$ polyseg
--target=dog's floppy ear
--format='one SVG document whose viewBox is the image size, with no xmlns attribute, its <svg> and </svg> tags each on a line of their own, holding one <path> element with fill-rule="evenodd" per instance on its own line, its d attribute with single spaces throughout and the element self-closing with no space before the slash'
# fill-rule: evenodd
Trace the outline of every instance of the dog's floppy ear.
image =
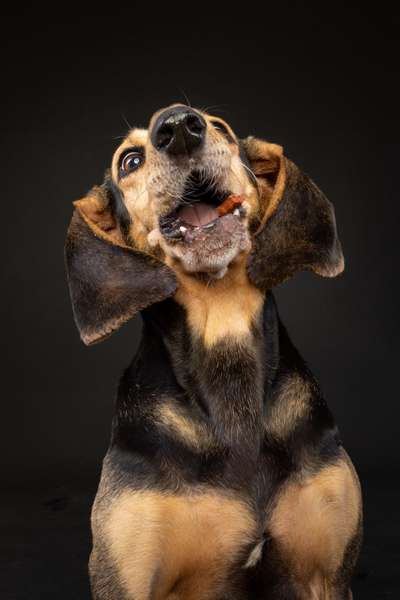
<svg viewBox="0 0 400 600">
<path fill-rule="evenodd" d="M 261 211 L 260 223 L 255 234 L 253 250 L 249 258 L 248 269 L 249 277 L 254 284 L 262 289 L 268 289 L 284 281 L 298 271 L 309 270 L 326 277 L 334 277 L 344 270 L 344 261 L 340 242 L 337 235 L 335 216 L 333 206 L 308 176 L 304 174 L 289 160 L 284 156 L 280 146 L 251 137 L 244 140 L 243 145 L 252 170 L 256 176 L 260 195 Z"/>
<path fill-rule="evenodd" d="M 75 208 L 67 234 L 65 253 L 68 281 L 75 320 L 82 339 L 88 345 L 100 341 L 108 336 L 139 311 L 174 294 L 177 285 L 174 273 L 160 261 L 153 257 L 128 246 L 113 213 L 115 209 L 110 199 L 110 189 L 104 185 L 92 189 L 86 197 L 74 203 Z"/>
</svg>

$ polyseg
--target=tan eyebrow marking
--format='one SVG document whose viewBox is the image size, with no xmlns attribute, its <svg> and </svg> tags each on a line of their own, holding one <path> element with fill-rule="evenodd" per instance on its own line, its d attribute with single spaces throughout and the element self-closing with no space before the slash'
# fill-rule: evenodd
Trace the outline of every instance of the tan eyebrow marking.
<svg viewBox="0 0 400 600">
<path fill-rule="evenodd" d="M 136 128 L 132 130 L 131 130 L 128 135 L 126 139 L 126 141 L 133 145 L 145 145 L 147 141 L 148 134 L 148 130 L 144 129 Z"/>
</svg>

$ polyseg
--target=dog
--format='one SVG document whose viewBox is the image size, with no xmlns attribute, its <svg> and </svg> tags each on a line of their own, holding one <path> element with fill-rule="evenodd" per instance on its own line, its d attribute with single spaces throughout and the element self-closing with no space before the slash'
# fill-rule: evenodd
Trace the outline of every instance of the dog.
<svg viewBox="0 0 400 600">
<path fill-rule="evenodd" d="M 362 537 L 362 503 L 358 477 L 342 444 L 335 423 L 317 384 L 282 325 L 271 289 L 299 271 L 308 270 L 332 278 L 343 271 L 344 262 L 332 205 L 314 183 L 285 156 L 281 146 L 252 137 L 240 140 L 225 120 L 176 103 L 154 114 L 147 129 L 132 129 L 116 151 L 102 185 L 93 188 L 84 198 L 76 202 L 66 241 L 66 262 L 73 313 L 84 344 L 93 344 L 106 338 L 140 311 L 144 326 L 139 349 L 119 384 L 110 442 L 92 512 L 93 546 L 88 567 L 94 600 L 182 600 L 347 599 Z"/>
</svg>

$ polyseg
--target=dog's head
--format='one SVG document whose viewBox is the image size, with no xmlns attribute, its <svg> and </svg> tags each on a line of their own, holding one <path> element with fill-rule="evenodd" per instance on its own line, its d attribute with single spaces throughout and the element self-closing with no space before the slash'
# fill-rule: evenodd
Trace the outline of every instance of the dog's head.
<svg viewBox="0 0 400 600">
<path fill-rule="evenodd" d="M 175 294 L 178 285 L 176 275 L 180 273 L 203 280 L 205 285 L 210 285 L 225 277 L 231 266 L 240 263 L 247 270 L 250 283 L 265 291 L 300 270 L 312 270 L 321 275 L 333 277 L 343 270 L 343 259 L 337 235 L 333 208 L 315 184 L 284 156 L 280 146 L 250 137 L 240 141 L 227 123 L 221 119 L 182 105 L 174 105 L 156 113 L 151 120 L 148 129 L 132 129 L 115 153 L 103 185 L 92 189 L 86 197 L 74 203 L 75 209 L 67 237 L 66 256 L 72 302 L 77 323 L 84 341 L 90 344 L 107 336 L 138 311 Z"/>
</svg>

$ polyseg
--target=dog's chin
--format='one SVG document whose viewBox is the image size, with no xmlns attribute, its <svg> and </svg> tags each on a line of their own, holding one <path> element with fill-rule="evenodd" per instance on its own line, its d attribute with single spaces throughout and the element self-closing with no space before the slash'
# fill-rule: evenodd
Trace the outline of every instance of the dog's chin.
<svg viewBox="0 0 400 600">
<path fill-rule="evenodd" d="M 204 226 L 197 227 L 181 226 L 181 238 L 173 242 L 165 240 L 164 249 L 170 256 L 179 261 L 183 270 L 191 274 L 205 274 L 212 278 L 219 279 L 225 275 L 229 266 L 242 252 L 250 249 L 250 237 L 246 224 L 242 221 L 242 217 L 234 214 L 227 214 Z"/>
</svg>

